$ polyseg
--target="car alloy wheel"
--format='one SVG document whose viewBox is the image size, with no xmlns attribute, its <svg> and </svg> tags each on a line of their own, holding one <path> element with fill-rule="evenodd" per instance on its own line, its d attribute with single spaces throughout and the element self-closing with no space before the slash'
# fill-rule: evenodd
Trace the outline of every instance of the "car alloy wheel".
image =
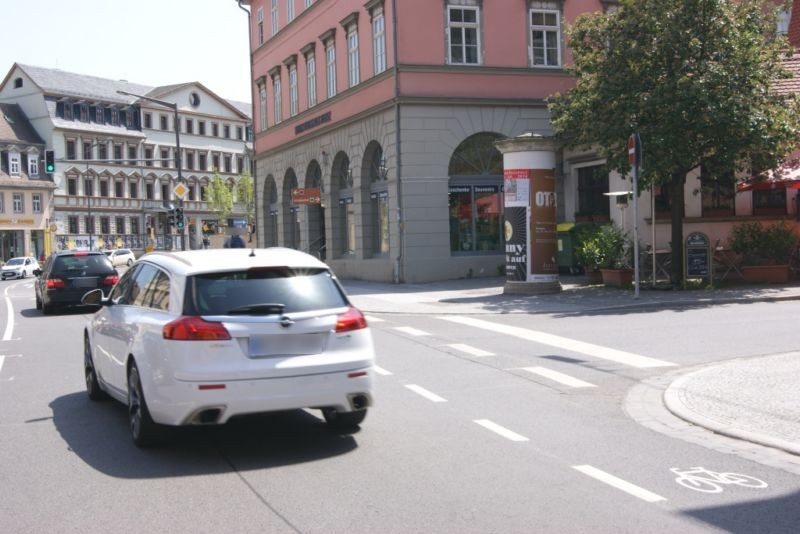
<svg viewBox="0 0 800 534">
<path fill-rule="evenodd" d="M 91 400 L 96 401 L 104 399 L 105 395 L 101 388 L 94 368 L 90 345 L 88 336 L 84 336 L 84 364 L 86 388 L 88 396 Z"/>
<path fill-rule="evenodd" d="M 159 436 L 159 426 L 151 418 L 143 393 L 138 369 L 134 361 L 131 365 L 128 374 L 128 410 L 131 433 L 134 443 L 139 447 L 146 447 L 156 442 Z"/>
</svg>

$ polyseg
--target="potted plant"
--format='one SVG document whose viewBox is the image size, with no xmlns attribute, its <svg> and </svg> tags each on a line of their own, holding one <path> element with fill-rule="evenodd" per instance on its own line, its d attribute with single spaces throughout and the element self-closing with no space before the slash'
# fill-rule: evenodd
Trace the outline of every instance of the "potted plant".
<svg viewBox="0 0 800 534">
<path fill-rule="evenodd" d="M 789 281 L 790 272 L 789 265 L 791 256 L 797 247 L 798 238 L 784 220 L 770 225 L 763 225 L 758 222 L 746 222 L 733 227 L 729 241 L 729 248 L 741 258 L 741 269 L 743 277 L 747 282 L 785 283 Z"/>
<path fill-rule="evenodd" d="M 590 224 L 581 225 L 576 233 L 575 256 L 576 263 L 582 267 L 587 278 L 587 284 L 598 284 L 602 283 L 602 279 L 599 262 L 602 256 L 598 243 L 595 237 L 601 227 Z"/>
<path fill-rule="evenodd" d="M 625 233 L 618 227 L 612 224 L 600 226 L 596 233 L 584 241 L 579 251 L 579 257 L 584 259 L 590 267 L 600 271 L 603 283 L 610 286 L 624 287 L 629 286 L 632 282 L 633 271 L 631 267 L 632 259 L 631 245 Z"/>
</svg>

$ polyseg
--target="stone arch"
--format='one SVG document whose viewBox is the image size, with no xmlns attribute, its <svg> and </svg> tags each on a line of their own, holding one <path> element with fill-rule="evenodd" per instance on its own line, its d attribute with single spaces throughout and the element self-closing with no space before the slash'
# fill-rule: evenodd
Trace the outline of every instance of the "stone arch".
<svg viewBox="0 0 800 534">
<path fill-rule="evenodd" d="M 362 212 L 363 241 L 366 257 L 387 257 L 389 252 L 389 203 L 388 172 L 383 154 L 383 149 L 379 142 L 372 140 L 366 146 L 362 160 L 361 170 Z"/>
<path fill-rule="evenodd" d="M 301 237 L 299 225 L 299 212 L 298 207 L 292 204 L 291 191 L 299 186 L 295 171 L 290 166 L 284 175 L 282 192 L 283 194 L 283 245 L 289 248 L 300 249 L 301 242 Z"/>
<path fill-rule="evenodd" d="M 320 192 L 318 203 L 310 203 L 305 207 L 306 217 L 305 216 L 308 239 L 308 252 L 324 260 L 326 259 L 326 244 L 325 211 L 322 201 L 323 188 L 322 172 L 321 168 L 317 160 L 312 159 L 307 168 L 305 178 L 305 188 L 317 188 Z"/>
<path fill-rule="evenodd" d="M 263 197 L 264 215 L 263 219 L 265 242 L 265 246 L 270 247 L 279 245 L 278 236 L 278 219 L 280 211 L 280 200 L 278 193 L 276 182 L 272 174 L 269 174 L 266 178 L 263 193 Z"/>
</svg>

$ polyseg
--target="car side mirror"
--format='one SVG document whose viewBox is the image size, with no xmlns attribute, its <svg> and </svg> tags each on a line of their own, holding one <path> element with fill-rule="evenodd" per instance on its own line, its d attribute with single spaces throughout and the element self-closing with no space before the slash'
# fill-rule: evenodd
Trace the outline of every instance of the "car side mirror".
<svg viewBox="0 0 800 534">
<path fill-rule="evenodd" d="M 39 268 L 35 269 L 32 272 L 33 275 L 38 277 L 42 274 L 42 270 Z"/>
<path fill-rule="evenodd" d="M 103 291 L 100 289 L 95 289 L 90 291 L 83 295 L 81 302 L 82 304 L 92 306 L 100 306 L 107 305 L 110 301 L 103 296 Z"/>
</svg>

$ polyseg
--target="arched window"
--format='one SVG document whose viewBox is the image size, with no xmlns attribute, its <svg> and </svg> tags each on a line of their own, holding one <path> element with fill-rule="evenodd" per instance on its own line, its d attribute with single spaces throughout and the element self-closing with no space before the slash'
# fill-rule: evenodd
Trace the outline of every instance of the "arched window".
<svg viewBox="0 0 800 534">
<path fill-rule="evenodd" d="M 286 172 L 283 183 L 283 204 L 286 208 L 283 215 L 283 238 L 284 246 L 290 248 L 299 249 L 301 244 L 300 240 L 299 215 L 299 207 L 292 204 L 292 198 L 291 194 L 292 190 L 298 187 L 298 183 L 296 175 L 293 169 L 289 168 Z"/>
<path fill-rule="evenodd" d="M 449 210 L 451 253 L 501 253 L 503 249 L 502 223 L 503 215 L 502 185 L 503 181 L 503 163 L 501 154 L 494 145 L 495 141 L 504 136 L 489 132 L 482 132 L 468 137 L 458 146 L 451 157 L 448 170 L 449 178 L 448 204 Z"/>
<path fill-rule="evenodd" d="M 366 148 L 362 162 L 362 181 L 365 199 L 364 220 L 364 241 L 367 254 L 373 257 L 389 256 L 389 204 L 388 171 L 381 145 L 375 141 L 371 141 Z"/>
<path fill-rule="evenodd" d="M 319 164 L 316 160 L 312 160 L 307 168 L 305 182 L 305 188 L 318 190 L 319 194 L 311 195 L 317 197 L 306 206 L 306 217 L 308 233 L 308 252 L 324 261 L 326 258 L 326 241 L 325 214 L 322 202 L 323 187 L 322 178 L 322 172 Z"/>
<path fill-rule="evenodd" d="M 278 228 L 279 200 L 276 183 L 274 178 L 271 174 L 266 177 L 264 192 L 264 197 L 265 215 L 264 219 L 265 233 L 265 243 L 267 247 L 278 246 Z"/>
<path fill-rule="evenodd" d="M 345 152 L 338 152 L 334 159 L 331 178 L 332 188 L 332 202 L 335 202 L 333 221 L 334 226 L 332 235 L 335 255 L 340 258 L 352 257 L 356 250 L 356 222 L 352 171 L 349 158 Z"/>
</svg>

